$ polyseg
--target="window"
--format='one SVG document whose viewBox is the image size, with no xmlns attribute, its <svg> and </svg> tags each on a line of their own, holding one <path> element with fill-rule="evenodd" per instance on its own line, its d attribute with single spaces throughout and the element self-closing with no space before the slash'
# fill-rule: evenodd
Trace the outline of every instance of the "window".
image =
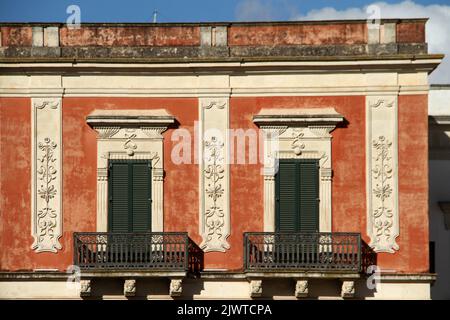
<svg viewBox="0 0 450 320">
<path fill-rule="evenodd" d="M 332 205 L 331 188 L 333 172 L 332 167 L 332 137 L 331 132 L 335 129 L 337 124 L 343 122 L 345 118 L 333 108 L 284 108 L 280 109 L 270 108 L 262 108 L 259 113 L 253 116 L 253 121 L 263 132 L 264 142 L 263 146 L 264 156 L 264 167 L 262 171 L 264 182 L 264 232 L 274 232 L 277 227 L 276 211 L 278 206 L 276 199 L 276 176 L 277 170 L 276 166 L 277 160 L 315 160 L 319 167 L 314 175 L 318 176 L 317 180 L 320 200 L 318 204 L 319 218 L 319 232 L 332 232 L 332 215 L 331 211 Z M 300 219 L 296 215 L 294 219 Z M 301 210 L 297 208 L 293 210 Z"/>
<path fill-rule="evenodd" d="M 319 232 L 319 164 L 318 160 L 294 159 L 280 159 L 279 164 L 279 168 L 275 178 L 276 190 L 275 194 L 276 200 L 276 232 Z"/>
<path fill-rule="evenodd" d="M 109 160 L 109 211 L 108 226 L 109 232 L 144 232 L 151 231 L 151 160 Z"/>
<path fill-rule="evenodd" d="M 95 110 L 87 116 L 86 121 L 98 134 L 97 139 L 97 221 L 96 226 L 98 232 L 105 232 L 111 229 L 109 225 L 111 210 L 110 185 L 110 174 L 112 161 L 144 160 L 151 161 L 151 197 L 151 232 L 160 232 L 164 231 L 163 222 L 163 201 L 164 197 L 163 182 L 164 178 L 163 143 L 164 139 L 162 133 L 171 125 L 175 124 L 175 118 L 164 109 L 138 110 L 127 109 L 125 110 Z"/>
</svg>

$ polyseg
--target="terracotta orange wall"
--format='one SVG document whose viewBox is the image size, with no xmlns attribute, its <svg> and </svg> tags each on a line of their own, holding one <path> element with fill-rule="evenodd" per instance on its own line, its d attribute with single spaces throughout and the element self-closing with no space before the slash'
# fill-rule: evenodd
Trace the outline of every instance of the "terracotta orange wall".
<svg viewBox="0 0 450 320">
<path fill-rule="evenodd" d="M 428 201 L 428 104 L 427 95 L 400 95 L 398 101 L 398 116 L 399 122 L 398 126 L 399 136 L 398 146 L 399 152 L 398 156 L 399 164 L 399 201 L 400 223 L 400 234 L 397 241 L 401 249 L 394 254 L 378 253 L 378 263 L 382 268 L 391 269 L 406 273 L 411 272 L 428 272 L 429 268 Z"/>
<path fill-rule="evenodd" d="M 72 221 L 69 228 L 73 231 L 95 231 L 96 227 L 96 132 L 86 124 L 86 116 L 95 109 L 157 109 L 164 108 L 177 119 L 180 124 L 179 128 L 185 128 L 194 136 L 194 122 L 198 117 L 198 100 L 194 98 L 181 99 L 177 98 L 65 98 L 63 102 L 64 118 L 64 141 L 66 146 L 64 150 L 65 159 L 64 164 L 65 175 L 64 186 L 64 206 L 66 216 L 70 216 Z M 177 142 L 171 142 L 172 128 L 164 132 L 164 168 L 165 172 L 164 189 L 164 231 L 187 231 L 193 240 L 199 244 L 198 229 L 198 164 L 187 164 L 177 165 L 172 162 L 171 155 L 172 146 Z"/>
<path fill-rule="evenodd" d="M 38 254 L 30 249 L 34 239 L 31 235 L 31 131 L 31 102 L 29 98 L 0 98 L 0 210 L 1 216 L 0 221 L 0 270 L 32 270 L 38 268 L 64 268 L 71 263 L 71 251 L 70 247 L 72 236 L 71 220 L 76 222 L 76 218 L 64 214 L 62 243 L 63 249 L 57 254 L 43 252 Z"/>
<path fill-rule="evenodd" d="M 32 46 L 32 27 L 26 26 L 21 27 L 17 26 L 10 27 L 4 26 L 0 28 L 1 34 L 1 43 L 3 47 L 10 46 Z"/>
<path fill-rule="evenodd" d="M 30 98 L 0 98 L 0 249 L 0 270 L 14 269 L 19 265 L 30 270 L 36 263 L 30 253 L 30 247 L 32 243 L 31 230 L 30 201 L 31 183 L 30 179 L 31 169 L 31 117 Z"/>
<path fill-rule="evenodd" d="M 72 262 L 72 232 L 77 231 L 96 231 L 96 172 L 97 162 L 96 132 L 86 124 L 86 116 L 95 109 L 149 109 L 164 108 L 174 115 L 181 124 L 180 128 L 185 128 L 194 134 L 193 128 L 198 112 L 198 103 L 196 98 L 182 99 L 170 98 L 166 99 L 126 98 L 63 98 L 63 235 L 60 240 L 63 247 L 57 254 L 49 253 L 36 253 L 30 249 L 33 240 L 31 236 L 31 205 L 30 200 L 31 178 L 31 128 L 30 99 L 1 98 L 0 102 L 1 128 L 0 152 L 1 168 L 0 184 L 1 188 L 0 207 L 1 216 L 0 231 L 0 270 L 30 270 L 38 268 L 56 268 L 64 271 Z M 188 231 L 192 239 L 199 243 L 198 230 L 198 166 L 194 164 L 190 165 L 174 165 L 170 159 L 170 152 L 173 143 L 170 138 L 173 128 L 164 133 L 164 163 L 166 174 L 164 186 L 165 197 L 164 208 L 165 215 L 164 220 L 166 231 Z"/>
<path fill-rule="evenodd" d="M 63 98 L 63 236 L 61 240 L 63 248 L 58 254 L 33 252 L 30 248 L 32 241 L 30 226 L 31 127 L 30 100 L 25 98 L 0 98 L 0 123 L 1 127 L 0 152 L 0 210 L 1 214 L 0 233 L 0 270 L 14 270 L 42 268 L 57 268 L 63 270 L 72 263 L 72 231 L 96 231 L 96 132 L 86 124 L 85 117 L 95 109 L 141 109 L 164 108 L 176 117 L 182 128 L 186 128 L 194 137 L 194 123 L 198 116 L 198 100 L 193 98 Z M 230 128 L 257 129 L 251 118 L 262 108 L 315 108 L 332 106 L 346 118 L 346 124 L 334 130 L 332 151 L 334 175 L 332 189 L 333 231 L 352 232 L 361 232 L 365 241 L 369 241 L 366 235 L 365 150 L 365 98 L 361 96 L 335 97 L 254 97 L 230 99 Z M 424 272 L 428 270 L 428 251 L 427 96 L 399 96 L 399 165 L 400 251 L 394 254 L 378 253 L 378 265 L 384 269 L 392 269 L 402 272 Z M 205 253 L 205 268 L 241 269 L 243 259 L 243 231 L 263 231 L 263 178 L 260 173 L 261 164 L 240 165 L 236 164 L 230 166 L 231 200 L 231 234 L 228 240 L 232 248 L 225 253 Z M 200 245 L 201 239 L 198 233 L 198 164 L 175 165 L 171 160 L 170 153 L 175 142 L 171 141 L 172 128 L 164 133 L 164 166 L 166 175 L 164 185 L 164 217 L 165 231 L 187 231 L 192 239 Z"/>
<path fill-rule="evenodd" d="M 367 27 L 365 23 L 353 24 L 320 24 L 316 25 L 312 24 L 298 25 L 269 25 L 265 26 L 257 25 L 233 25 L 229 27 L 228 42 L 229 46 L 234 46 L 251 45 L 255 46 L 268 45 L 312 45 L 347 44 L 356 44 L 367 43 Z"/>
<path fill-rule="evenodd" d="M 266 46 L 301 45 L 366 44 L 368 40 L 367 24 L 363 22 L 353 23 L 317 23 L 312 22 L 308 23 L 298 23 L 230 24 L 228 28 L 228 46 Z M 59 41 L 61 47 L 74 46 L 200 46 L 200 25 L 165 25 L 161 26 L 143 25 L 109 25 L 95 24 L 93 25 L 84 25 L 78 29 L 72 29 L 59 25 L 53 25 L 59 27 Z M 0 27 L 3 46 L 16 46 L 23 47 L 32 45 L 32 26 L 25 24 Z M 396 25 L 397 43 L 425 43 L 425 21 L 399 21 Z"/>
<path fill-rule="evenodd" d="M 397 24 L 396 29 L 396 35 L 398 43 L 424 43 L 426 34 L 425 33 L 425 22 L 405 22 Z"/>
<path fill-rule="evenodd" d="M 61 46 L 198 46 L 200 43 L 200 28 L 197 26 L 186 26 L 180 27 L 176 26 L 170 27 L 147 27 L 143 26 L 123 27 L 98 27 L 100 26 L 90 27 L 84 26 L 83 28 L 75 29 L 70 29 L 64 26 L 60 30 L 60 40 Z"/>
<path fill-rule="evenodd" d="M 252 117 L 262 108 L 303 108 L 316 108 L 332 106 L 345 117 L 348 122 L 345 128 L 338 128 L 333 133 L 333 166 L 335 170 L 335 175 L 333 185 L 333 226 L 334 231 L 357 231 L 361 230 L 362 217 L 365 217 L 365 151 L 365 97 L 356 96 L 350 97 L 285 97 L 231 98 L 230 103 L 230 128 L 259 129 L 252 123 Z M 229 238 L 231 249 L 226 253 L 207 253 L 205 259 L 211 267 L 237 269 L 242 268 L 243 254 L 243 232 L 263 231 L 263 177 L 260 173 L 261 164 L 245 166 L 236 164 L 231 166 L 231 210 L 232 232 Z"/>
</svg>

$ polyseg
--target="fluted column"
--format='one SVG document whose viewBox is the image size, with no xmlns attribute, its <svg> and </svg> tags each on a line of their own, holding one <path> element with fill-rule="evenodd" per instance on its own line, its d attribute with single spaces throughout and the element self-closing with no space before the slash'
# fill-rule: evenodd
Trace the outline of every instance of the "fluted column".
<svg viewBox="0 0 450 320">
<path fill-rule="evenodd" d="M 153 178 L 152 191 L 152 231 L 157 232 L 163 232 L 163 224 L 164 224 L 162 211 L 163 213 L 163 169 L 152 169 L 152 180 Z"/>
<path fill-rule="evenodd" d="M 264 175 L 264 232 L 275 232 L 275 178 L 272 172 L 271 174 Z"/>
<path fill-rule="evenodd" d="M 319 230 L 322 232 L 331 232 L 331 226 L 332 216 L 331 207 L 332 209 L 331 201 L 332 197 L 331 196 L 332 172 L 332 168 L 321 168 L 320 171 L 320 221 Z"/>
</svg>

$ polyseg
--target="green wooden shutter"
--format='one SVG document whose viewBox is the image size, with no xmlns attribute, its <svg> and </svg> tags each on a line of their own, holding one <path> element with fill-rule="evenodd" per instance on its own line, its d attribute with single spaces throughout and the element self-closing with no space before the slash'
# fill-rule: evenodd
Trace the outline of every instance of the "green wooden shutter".
<svg viewBox="0 0 450 320">
<path fill-rule="evenodd" d="M 133 163 L 132 166 L 132 210 L 132 232 L 145 232 L 151 230 L 151 173 L 150 164 L 148 163 Z"/>
<path fill-rule="evenodd" d="M 315 161 L 307 161 L 298 163 L 299 167 L 300 177 L 299 199 L 300 197 L 299 206 L 300 215 L 299 232 L 319 232 L 319 207 L 318 200 L 319 202 L 318 168 L 318 163 Z"/>
<path fill-rule="evenodd" d="M 110 232 L 128 232 L 130 219 L 129 214 L 129 209 L 130 205 L 129 198 L 129 186 L 130 182 L 129 171 L 129 167 L 127 163 L 114 163 L 110 165 L 109 194 L 109 219 L 108 223 Z"/>
<path fill-rule="evenodd" d="M 278 174 L 276 176 L 276 209 L 277 214 L 276 229 L 277 232 L 296 232 L 298 223 L 297 207 L 298 205 L 298 188 L 296 163 L 290 162 L 280 161 Z"/>
<path fill-rule="evenodd" d="M 129 161 L 111 160 L 109 168 L 110 172 L 109 183 L 109 213 L 108 228 L 110 232 L 140 232 L 151 231 L 151 167 L 149 161 L 137 161 L 139 160 Z"/>
<path fill-rule="evenodd" d="M 276 176 L 276 232 L 317 232 L 319 228 L 319 203 L 318 162 L 315 160 L 288 160 L 283 159 L 279 161 L 279 170 Z"/>
</svg>

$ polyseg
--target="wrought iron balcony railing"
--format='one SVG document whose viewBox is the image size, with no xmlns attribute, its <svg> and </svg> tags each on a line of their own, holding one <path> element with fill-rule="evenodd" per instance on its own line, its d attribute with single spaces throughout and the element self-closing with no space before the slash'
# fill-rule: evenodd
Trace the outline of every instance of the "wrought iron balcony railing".
<svg viewBox="0 0 450 320">
<path fill-rule="evenodd" d="M 361 236 L 357 233 L 275 233 L 271 232 L 257 233 L 244 233 L 244 267 L 246 271 L 338 271 L 361 272 Z"/>
<path fill-rule="evenodd" d="M 95 232 L 83 232 L 81 233 L 74 233 L 74 264 L 85 270 L 121 270 L 176 271 L 197 272 L 201 270 L 203 263 L 202 252 L 200 248 L 188 237 L 187 233 L 166 232 L 140 233 L 117 233 Z"/>
</svg>

